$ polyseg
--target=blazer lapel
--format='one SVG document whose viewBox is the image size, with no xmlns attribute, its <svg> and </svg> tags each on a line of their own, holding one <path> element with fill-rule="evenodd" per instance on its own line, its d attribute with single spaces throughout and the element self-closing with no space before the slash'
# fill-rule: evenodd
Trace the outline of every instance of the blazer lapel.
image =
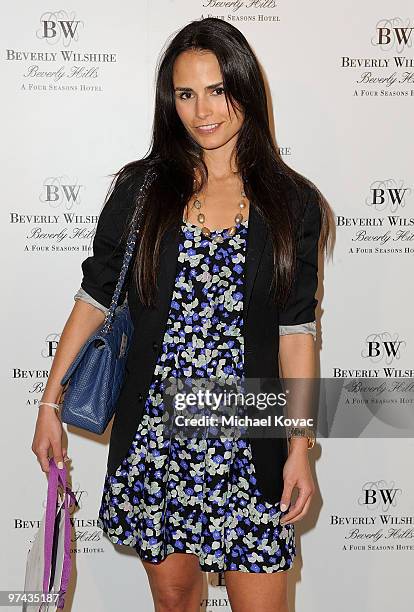
<svg viewBox="0 0 414 612">
<path fill-rule="evenodd" d="M 180 230 L 180 224 L 178 223 L 166 231 L 161 241 L 159 270 L 158 281 L 158 301 L 160 312 L 160 316 L 162 321 L 167 319 L 173 291 L 176 272 L 177 260 L 179 252 Z"/>
<path fill-rule="evenodd" d="M 269 233 L 267 225 L 252 201 L 249 208 L 249 216 L 245 263 L 244 309 L 246 313 L 247 311 L 259 265 Z M 174 286 L 180 236 L 180 222 L 167 230 L 162 240 L 159 275 L 159 305 L 165 315 L 168 314 L 172 294 Z"/>
<path fill-rule="evenodd" d="M 251 296 L 252 290 L 266 242 L 268 238 L 269 232 L 268 228 L 259 211 L 252 201 L 249 208 L 249 216 L 245 268 L 244 310 L 247 311 Z"/>
</svg>

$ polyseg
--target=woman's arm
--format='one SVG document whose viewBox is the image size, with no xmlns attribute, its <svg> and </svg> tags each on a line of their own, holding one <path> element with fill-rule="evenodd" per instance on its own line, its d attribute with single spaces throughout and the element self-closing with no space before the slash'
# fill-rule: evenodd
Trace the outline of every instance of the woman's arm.
<svg viewBox="0 0 414 612">
<path fill-rule="evenodd" d="M 308 195 L 300 225 L 298 227 L 297 264 L 294 281 L 291 292 L 286 304 L 279 314 L 279 360 L 283 378 L 290 379 L 298 379 L 291 384 L 290 408 L 291 412 L 288 416 L 298 416 L 309 417 L 313 416 L 312 401 L 312 384 L 307 385 L 299 383 L 301 379 L 316 379 L 316 355 L 315 351 L 316 329 L 316 318 L 315 313 L 318 302 L 315 296 L 318 284 L 318 260 L 319 252 L 318 248 L 321 225 L 321 213 L 317 199 L 316 192 L 312 190 Z M 307 438 L 292 438 L 289 446 L 290 450 L 307 450 Z M 309 398 L 309 409 L 307 412 L 304 401 Z M 301 401 L 294 403 L 294 391 Z"/>
<path fill-rule="evenodd" d="M 55 353 L 48 379 L 41 401 L 58 403 L 62 393 L 62 386 L 60 382 L 67 370 L 86 341 L 103 323 L 105 316 L 102 311 L 81 300 L 77 300 L 65 325 Z M 64 458 L 66 454 L 66 449 L 62 449 L 62 425 L 57 413 L 50 406 L 40 405 L 38 409 L 38 415 L 31 449 L 36 455 L 43 471 L 48 473 L 49 469 L 48 454 L 49 448 L 52 448 L 53 456 L 58 467 L 62 468 Z"/>
<path fill-rule="evenodd" d="M 310 333 L 290 333 L 285 335 L 280 335 L 279 346 L 279 356 L 281 373 L 282 379 L 314 379 L 316 376 L 316 362 L 315 337 Z M 297 451 L 307 453 L 307 449 L 308 442 L 306 437 L 295 437 L 290 440 L 289 449 L 291 453 Z"/>
<path fill-rule="evenodd" d="M 77 300 L 74 305 L 69 317 L 66 322 L 61 335 L 54 357 L 42 400 L 56 403 L 61 394 L 62 388 L 60 382 L 67 370 L 74 360 L 80 349 L 86 341 L 103 323 L 105 316 L 100 310 L 81 300 Z M 39 411 L 44 407 L 40 406 Z"/>
<path fill-rule="evenodd" d="M 286 510 L 291 503 L 291 499 L 294 487 L 298 488 L 298 496 L 295 502 L 281 521 L 282 525 L 288 523 L 295 523 L 305 516 L 309 508 L 315 487 L 309 464 L 308 451 L 308 437 L 292 437 L 289 443 L 289 455 L 283 469 L 284 487 L 281 502 L 281 510 Z M 279 356 L 283 379 L 314 379 L 316 375 L 316 354 L 314 337 L 308 333 L 294 333 L 280 337 Z M 299 415 L 303 412 L 302 400 L 312 402 L 309 398 L 312 394 L 312 383 L 309 389 L 301 384 L 300 380 L 292 385 L 289 401 L 293 406 L 297 405 Z"/>
<path fill-rule="evenodd" d="M 126 245 L 129 224 L 134 208 L 133 192 L 126 183 L 118 179 L 99 217 L 93 244 L 93 254 L 82 262 L 83 277 L 81 287 L 75 296 L 75 304 L 63 330 L 52 364 L 47 384 L 41 400 L 57 404 L 62 394 L 61 380 L 86 340 L 102 325 L 111 302 L 121 268 Z M 31 450 L 37 455 L 43 471 L 49 472 L 48 451 L 51 446 L 56 463 L 62 462 L 67 453 L 61 442 L 63 430 L 59 415 L 49 406 L 39 406 L 38 416 Z M 128 282 L 127 278 L 122 289 L 119 303 L 122 303 L 127 290 Z"/>
<path fill-rule="evenodd" d="M 315 312 L 318 301 L 315 296 L 318 283 L 318 248 L 321 225 L 321 212 L 313 190 L 308 197 L 298 235 L 297 265 L 293 287 L 286 305 L 279 313 L 279 327 L 281 334 L 279 338 L 279 359 L 282 378 L 286 379 L 290 391 L 288 409 L 288 416 L 312 416 L 312 396 L 313 383 L 307 384 L 300 382 L 306 379 L 316 379 L 316 358 L 315 345 L 316 333 Z M 308 459 L 308 441 L 306 437 L 294 437 L 289 444 L 289 455 L 283 468 L 284 486 L 281 502 L 281 508 L 284 512 L 290 504 L 293 488 L 298 488 L 298 498 L 280 523 L 293 523 L 301 519 L 307 512 L 315 489 Z M 288 379 L 296 379 L 289 386 Z M 309 401 L 309 410 L 305 409 Z"/>
</svg>

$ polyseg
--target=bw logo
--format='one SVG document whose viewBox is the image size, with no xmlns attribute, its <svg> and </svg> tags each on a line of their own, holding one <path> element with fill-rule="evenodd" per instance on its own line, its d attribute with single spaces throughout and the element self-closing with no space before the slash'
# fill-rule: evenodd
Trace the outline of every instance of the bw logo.
<svg viewBox="0 0 414 612">
<path fill-rule="evenodd" d="M 383 50 L 389 50 L 394 49 L 397 53 L 401 53 L 408 47 L 412 47 L 412 42 L 414 37 L 413 33 L 414 29 L 407 18 L 405 24 L 402 19 L 398 17 L 389 19 L 383 19 L 377 24 L 375 33 L 371 41 L 374 46 L 379 46 Z"/>
<path fill-rule="evenodd" d="M 401 494 L 403 490 L 394 487 L 394 483 L 387 483 L 383 480 L 381 481 L 374 481 L 365 483 L 362 488 L 362 494 L 358 500 L 359 505 L 361 505 L 376 509 L 381 506 L 383 511 L 387 511 L 390 506 L 396 506 L 396 498 L 397 494 Z"/>
<path fill-rule="evenodd" d="M 369 358 L 373 361 L 377 362 L 385 359 L 387 363 L 391 363 L 395 359 L 400 359 L 400 351 L 401 347 L 406 345 L 405 340 L 399 340 L 397 336 L 393 339 L 391 338 L 391 334 L 387 332 L 369 334 L 366 340 L 366 347 L 362 350 L 361 355 L 364 358 Z"/>
<path fill-rule="evenodd" d="M 54 208 L 56 208 L 62 205 L 68 210 L 70 210 L 76 205 L 80 205 L 80 191 L 82 186 L 71 180 L 67 177 L 48 177 L 44 182 L 42 191 L 40 195 L 40 201 Z"/>
<path fill-rule="evenodd" d="M 41 26 L 36 33 L 37 37 L 48 42 L 50 44 L 54 44 L 63 43 L 64 46 L 69 46 L 74 41 L 78 41 L 80 28 L 85 24 L 81 21 L 75 19 L 75 12 L 70 15 L 65 11 L 61 10 L 56 12 L 50 12 L 50 11 L 43 13 L 40 19 Z"/>
<path fill-rule="evenodd" d="M 53 358 L 55 354 L 58 344 L 60 338 L 60 334 L 52 333 L 46 337 L 45 342 L 45 346 L 41 352 L 42 357 L 47 358 Z"/>
<path fill-rule="evenodd" d="M 396 181 L 391 179 L 380 181 L 375 181 L 371 186 L 369 195 L 366 200 L 366 204 L 378 211 L 382 211 L 388 207 L 391 212 L 395 212 L 399 209 L 405 207 L 407 198 L 412 193 L 412 189 L 401 185 L 397 186 Z"/>
</svg>

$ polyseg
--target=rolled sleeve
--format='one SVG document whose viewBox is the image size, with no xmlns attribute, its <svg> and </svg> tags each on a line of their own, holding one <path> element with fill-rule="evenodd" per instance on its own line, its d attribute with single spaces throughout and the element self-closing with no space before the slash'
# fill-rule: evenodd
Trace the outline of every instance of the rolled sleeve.
<svg viewBox="0 0 414 612">
<path fill-rule="evenodd" d="M 316 320 L 311 322 L 301 324 L 293 325 L 279 325 L 279 335 L 285 335 L 302 333 L 309 334 L 313 336 L 314 341 L 316 341 L 317 330 L 316 329 Z"/>
<path fill-rule="evenodd" d="M 316 317 L 315 313 L 318 301 L 315 297 L 318 284 L 318 245 L 321 227 L 321 214 L 315 191 L 312 191 L 308 199 L 299 231 L 296 268 L 292 289 L 285 305 L 279 312 L 279 323 L 282 329 L 315 321 Z"/>
<path fill-rule="evenodd" d="M 101 304 L 90 295 L 81 287 L 79 289 L 74 296 L 74 300 L 81 300 L 85 302 L 90 304 L 96 308 L 102 311 L 105 315 L 105 316 L 109 313 L 109 308 L 107 308 Z"/>
</svg>

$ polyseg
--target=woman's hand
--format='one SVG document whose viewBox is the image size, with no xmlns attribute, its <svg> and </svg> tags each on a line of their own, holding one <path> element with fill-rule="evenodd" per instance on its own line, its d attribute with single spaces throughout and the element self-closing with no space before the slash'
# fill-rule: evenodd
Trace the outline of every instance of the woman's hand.
<svg viewBox="0 0 414 612">
<path fill-rule="evenodd" d="M 287 514 L 283 516 L 280 522 L 282 525 L 288 523 L 295 523 L 304 517 L 308 511 L 315 488 L 309 464 L 307 444 L 307 437 L 300 439 L 292 439 L 290 444 L 289 455 L 285 463 L 283 471 L 284 487 L 281 502 L 287 508 L 291 501 L 292 492 L 294 487 L 298 488 L 299 493 L 296 501 Z"/>
<path fill-rule="evenodd" d="M 53 409 L 47 406 L 40 406 L 37 419 L 33 441 L 31 449 L 35 453 L 43 471 L 49 473 L 49 463 L 48 454 L 49 448 L 51 448 L 54 459 L 59 469 L 63 469 L 63 461 L 67 460 L 67 449 L 62 448 L 62 441 L 63 427 L 60 419 Z"/>
<path fill-rule="evenodd" d="M 46 385 L 41 399 L 54 403 L 58 403 L 63 390 L 61 383 L 62 378 L 86 341 L 102 324 L 105 316 L 101 310 L 82 300 L 77 300 L 62 332 L 53 360 Z M 40 404 L 32 446 L 32 450 L 36 455 L 44 472 L 49 472 L 48 452 L 51 447 L 54 459 L 59 468 L 63 468 L 63 461 L 67 461 L 66 449 L 62 447 L 62 438 L 63 430 L 61 420 L 51 407 Z"/>
</svg>

